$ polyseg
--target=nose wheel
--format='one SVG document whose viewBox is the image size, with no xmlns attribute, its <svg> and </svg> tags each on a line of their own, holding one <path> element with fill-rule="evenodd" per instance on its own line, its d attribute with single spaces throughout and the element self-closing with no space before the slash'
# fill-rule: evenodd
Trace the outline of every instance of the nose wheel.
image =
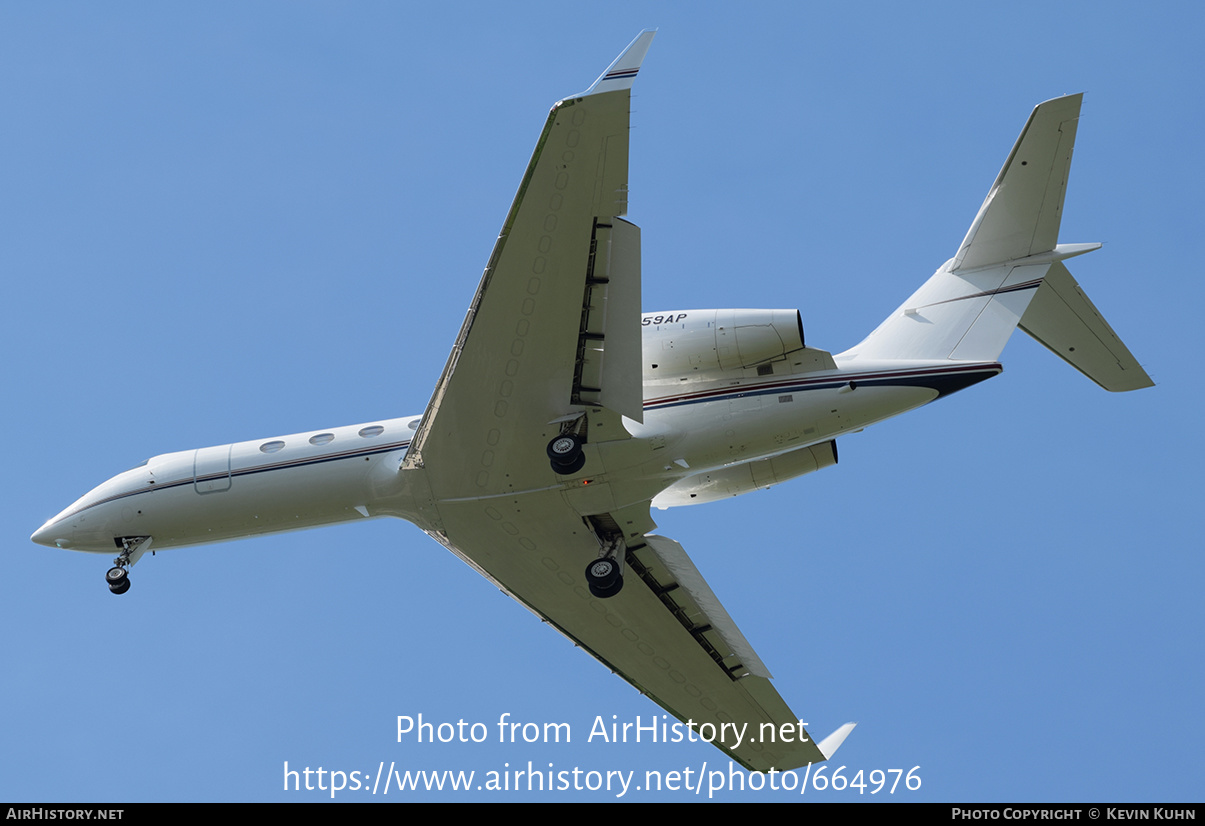
<svg viewBox="0 0 1205 826">
<path fill-rule="evenodd" d="M 123 568 L 115 565 L 106 572 L 106 581 L 112 593 L 120 595 L 129 590 L 130 584 L 127 571 Z"/>
<path fill-rule="evenodd" d="M 121 551 L 113 562 L 113 566 L 106 573 L 105 578 L 111 592 L 118 595 L 126 593 L 130 587 L 128 569 L 133 566 L 149 547 L 152 538 L 148 536 L 139 537 L 121 537 L 116 540 Z"/>
</svg>

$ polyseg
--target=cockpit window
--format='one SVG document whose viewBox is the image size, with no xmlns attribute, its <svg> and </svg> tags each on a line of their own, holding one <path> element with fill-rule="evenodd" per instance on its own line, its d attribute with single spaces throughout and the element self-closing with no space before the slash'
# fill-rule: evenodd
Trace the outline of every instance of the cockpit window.
<svg viewBox="0 0 1205 826">
<path fill-rule="evenodd" d="M 144 460 L 128 470 L 135 470 L 142 467 L 147 466 L 150 460 L 151 459 Z"/>
</svg>

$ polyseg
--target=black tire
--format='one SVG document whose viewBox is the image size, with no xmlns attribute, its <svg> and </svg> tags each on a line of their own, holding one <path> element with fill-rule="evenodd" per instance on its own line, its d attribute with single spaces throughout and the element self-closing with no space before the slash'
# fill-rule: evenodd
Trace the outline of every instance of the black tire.
<svg viewBox="0 0 1205 826">
<path fill-rule="evenodd" d="M 564 464 L 554 461 L 550 463 L 555 473 L 566 476 L 575 474 L 583 468 L 586 461 L 584 454 L 579 454 L 574 461 L 568 464 Z"/>
<path fill-rule="evenodd" d="M 612 597 L 619 593 L 622 589 L 623 585 L 623 579 L 619 576 L 610 588 L 598 588 L 592 582 L 588 582 L 588 586 L 591 594 L 595 597 L 600 599 L 604 599 Z"/>
<path fill-rule="evenodd" d="M 554 465 L 569 466 L 582 455 L 582 441 L 575 434 L 567 433 L 558 436 L 551 440 L 547 447 L 547 456 Z"/>
<path fill-rule="evenodd" d="M 611 588 L 620 577 L 620 567 L 612 558 L 597 558 L 588 564 L 585 572 L 587 580 L 591 585 L 604 590 Z"/>
<path fill-rule="evenodd" d="M 128 574 L 126 570 L 118 566 L 114 566 L 107 571 L 106 576 L 106 581 L 111 587 L 128 581 Z"/>
<path fill-rule="evenodd" d="M 121 595 L 127 592 L 130 587 L 130 582 L 127 578 L 118 583 L 110 584 L 110 589 L 113 594 Z"/>
</svg>

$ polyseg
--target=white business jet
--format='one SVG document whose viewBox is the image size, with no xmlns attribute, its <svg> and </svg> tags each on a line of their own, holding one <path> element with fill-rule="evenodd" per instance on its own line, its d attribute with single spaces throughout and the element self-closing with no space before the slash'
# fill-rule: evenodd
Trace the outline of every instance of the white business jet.
<svg viewBox="0 0 1205 826">
<path fill-rule="evenodd" d="M 815 744 L 771 684 L 767 670 L 678 542 L 655 534 L 650 509 L 702 503 L 761 489 L 837 463 L 836 439 L 999 374 L 998 356 L 1018 326 L 1104 388 L 1119 392 L 1153 384 L 1061 263 L 1101 245 L 1057 243 L 1081 97 L 1075 94 L 1036 107 L 954 256 L 861 343 L 838 355 L 807 346 L 797 310 L 684 310 L 641 315 L 640 229 L 622 218 L 627 210 L 630 89 L 654 35 L 644 31 L 586 91 L 554 104 L 433 396 L 422 415 L 160 455 L 99 485 L 37 530 L 32 541 L 57 548 L 118 555 L 106 578 L 114 594 L 129 590 L 128 570 L 147 552 L 384 516 L 406 518 L 698 733 L 712 731 L 717 746 L 750 770 L 788 769 L 830 758 L 853 724 Z M 744 726 L 740 743 L 727 735 Z"/>
</svg>

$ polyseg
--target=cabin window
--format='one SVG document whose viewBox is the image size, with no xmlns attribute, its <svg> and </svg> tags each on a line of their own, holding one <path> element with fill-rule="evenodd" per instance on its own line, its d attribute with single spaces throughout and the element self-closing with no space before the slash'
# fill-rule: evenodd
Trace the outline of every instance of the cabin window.
<svg viewBox="0 0 1205 826">
<path fill-rule="evenodd" d="M 310 444 L 318 446 L 330 443 L 334 438 L 334 434 L 330 433 L 323 433 L 312 436 L 309 440 Z"/>
<path fill-rule="evenodd" d="M 382 434 L 384 430 L 383 426 L 377 425 L 362 428 L 359 432 L 359 436 L 366 438 L 370 438 Z"/>
<path fill-rule="evenodd" d="M 281 440 L 275 440 L 264 443 L 259 447 L 260 451 L 266 453 L 274 453 L 285 447 L 285 442 Z"/>
<path fill-rule="evenodd" d="M 421 420 L 420 418 L 410 420 L 407 425 L 410 430 L 416 430 L 419 425 Z"/>
</svg>

